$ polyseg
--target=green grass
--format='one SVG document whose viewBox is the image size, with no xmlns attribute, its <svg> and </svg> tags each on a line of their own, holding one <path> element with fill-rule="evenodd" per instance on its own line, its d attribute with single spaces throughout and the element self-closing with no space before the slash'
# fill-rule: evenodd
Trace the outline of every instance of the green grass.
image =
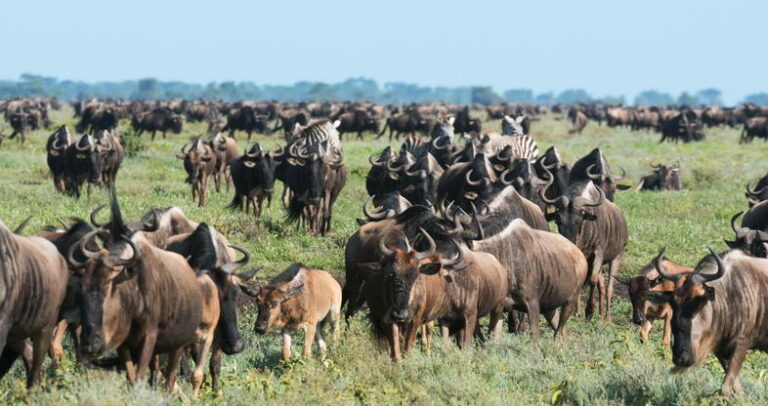
<svg viewBox="0 0 768 406">
<path fill-rule="evenodd" d="M 534 346 L 527 337 L 506 335 L 498 346 L 477 346 L 465 351 L 438 342 L 430 356 L 416 350 L 397 366 L 376 348 L 363 315 L 357 318 L 324 362 L 314 358 L 281 362 L 278 336 L 255 337 L 252 331 L 256 308 L 244 302 L 240 327 L 250 343 L 244 353 L 223 359 L 221 392 L 213 394 L 206 382 L 197 402 L 209 404 L 304 404 L 575 404 L 598 405 L 627 404 L 768 404 L 766 374 L 768 355 L 750 352 L 741 374 L 745 394 L 726 399 L 716 394 L 724 374 L 713 356 L 704 366 L 681 375 L 670 375 L 671 354 L 661 348 L 658 324 L 649 343 L 639 344 L 637 327 L 629 323 L 631 307 L 624 297 L 616 299 L 612 324 L 572 317 L 568 339 L 556 345 L 549 336 Z M 567 135 L 568 122 L 547 117 L 533 123 L 532 133 L 543 150 L 554 143 L 569 163 L 600 145 L 613 165 L 626 168 L 629 182 L 635 184 L 653 162 L 681 161 L 684 191 L 655 193 L 617 192 L 616 200 L 628 219 L 631 236 L 620 272 L 630 276 L 653 257 L 661 246 L 668 246 L 669 257 L 692 266 L 705 254 L 705 248 L 725 249 L 722 238 L 731 238 L 730 215 L 747 208 L 743 193 L 744 184 L 764 173 L 768 146 L 761 142 L 746 146 L 737 144 L 738 129 L 710 129 L 704 142 L 689 145 L 657 144 L 658 134 L 636 133 L 589 124 L 581 136 Z M 203 125 L 187 125 L 183 134 L 150 143 L 146 136 L 131 148 L 138 151 L 125 161 L 117 182 L 125 217 L 135 219 L 151 207 L 180 206 L 191 219 L 206 221 L 254 253 L 252 263 L 266 268 L 259 277 L 265 280 L 296 260 L 343 276 L 343 247 L 348 236 L 354 232 L 366 196 L 364 185 L 368 155 L 385 147 L 385 140 L 361 142 L 351 141 L 344 143 L 345 160 L 350 172 L 349 182 L 336 203 L 333 235 L 319 239 L 286 224 L 279 199 L 267 210 L 261 222 L 224 208 L 232 194 L 211 192 L 205 209 L 193 205 L 181 163 L 173 156 L 190 137 L 204 132 Z M 86 217 L 94 207 L 108 200 L 103 189 L 79 201 L 55 193 L 45 161 L 44 144 L 48 129 L 31 134 L 25 146 L 6 139 L 0 151 L 0 218 L 11 228 L 29 216 L 34 216 L 27 233 L 36 233 L 45 225 L 73 215 Z M 116 372 L 82 370 L 68 353 L 61 371 L 46 373 L 43 386 L 28 393 L 23 386 L 23 368 L 18 364 L 0 384 L 0 404 L 15 403 L 50 404 L 165 404 L 190 402 L 191 386 L 185 382 L 180 393 L 170 396 L 142 384 L 132 387 Z M 53 121 L 73 123 L 70 110 L 53 113 Z M 281 142 L 281 137 L 258 137 L 269 149 Z M 241 148 L 246 145 L 241 134 L 238 141 Z M 495 123 L 485 123 L 486 128 L 499 127 Z"/>
</svg>

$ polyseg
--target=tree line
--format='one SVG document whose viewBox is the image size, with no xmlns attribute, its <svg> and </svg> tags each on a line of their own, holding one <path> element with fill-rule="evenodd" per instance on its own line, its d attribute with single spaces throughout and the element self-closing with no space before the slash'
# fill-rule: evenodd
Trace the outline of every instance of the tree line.
<svg viewBox="0 0 768 406">
<path fill-rule="evenodd" d="M 39 97 L 54 97 L 62 101 L 83 100 L 94 98 L 117 98 L 127 100 L 145 100 L 179 98 L 221 100 L 230 102 L 240 100 L 276 100 L 282 102 L 321 101 L 364 101 L 382 103 L 424 103 L 438 101 L 453 104 L 535 103 L 544 105 L 585 103 L 626 104 L 627 100 L 622 96 L 595 97 L 583 89 L 568 89 L 559 93 L 547 92 L 536 94 L 530 89 L 509 89 L 500 94 L 488 86 L 444 87 L 431 87 L 401 82 L 389 82 L 380 86 L 376 81 L 366 78 L 351 78 L 339 83 L 330 83 L 304 81 L 289 85 L 259 85 L 252 82 L 212 82 L 205 85 L 178 81 L 162 81 L 152 78 L 114 82 L 100 82 L 90 83 L 79 81 L 65 80 L 33 74 L 22 74 L 18 80 L 0 80 L 0 98 Z M 633 100 L 635 105 L 695 105 L 700 104 L 723 105 L 721 90 L 710 88 L 693 93 L 684 92 L 676 97 L 668 93 L 651 90 L 640 92 Z M 768 106 L 768 93 L 756 93 L 747 96 L 743 101 Z"/>
</svg>

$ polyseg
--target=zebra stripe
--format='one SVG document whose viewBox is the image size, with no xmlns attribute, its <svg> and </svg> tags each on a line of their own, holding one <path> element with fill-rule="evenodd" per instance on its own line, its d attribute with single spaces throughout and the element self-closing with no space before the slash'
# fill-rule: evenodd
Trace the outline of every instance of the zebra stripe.
<svg viewBox="0 0 768 406">
<path fill-rule="evenodd" d="M 497 133 L 486 134 L 487 140 L 483 140 L 481 148 L 484 153 L 488 156 L 492 156 L 497 154 L 507 146 L 511 146 L 512 152 L 512 159 L 519 159 L 534 160 L 539 156 L 540 152 L 536 142 L 530 136 L 526 135 L 503 136 Z"/>
</svg>

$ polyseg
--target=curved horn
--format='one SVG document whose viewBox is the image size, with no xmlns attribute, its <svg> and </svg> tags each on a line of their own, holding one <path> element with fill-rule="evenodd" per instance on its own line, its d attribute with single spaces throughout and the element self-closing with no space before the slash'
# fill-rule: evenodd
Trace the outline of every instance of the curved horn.
<svg viewBox="0 0 768 406">
<path fill-rule="evenodd" d="M 373 154 L 369 156 L 369 162 L 372 166 L 376 166 L 381 167 L 379 166 L 383 166 L 388 162 L 380 162 L 375 160 L 374 155 L 376 154 Z"/>
<path fill-rule="evenodd" d="M 656 270 L 663 279 L 669 280 L 673 282 L 677 282 L 683 274 L 670 274 L 666 273 L 665 268 L 662 263 L 664 259 L 664 254 L 667 247 L 663 247 L 653 262 Z"/>
<path fill-rule="evenodd" d="M 157 210 L 153 209 L 147 214 L 151 217 L 151 221 L 143 221 L 144 232 L 154 232 L 158 230 L 160 226 L 159 219 L 157 214 Z M 147 216 L 145 216 L 145 220 L 146 218 Z"/>
<path fill-rule="evenodd" d="M 726 267 L 721 258 L 721 257 L 710 248 L 708 248 L 709 252 L 714 258 L 717 265 L 717 272 L 714 274 L 705 274 L 697 272 L 694 277 L 701 279 L 702 283 L 716 280 L 725 275 Z"/>
<path fill-rule="evenodd" d="M 622 167 L 618 167 L 621 169 L 622 173 L 622 175 L 620 177 L 616 176 L 613 177 L 614 180 L 623 180 L 626 176 L 626 172 L 624 168 Z"/>
<path fill-rule="evenodd" d="M 76 249 L 80 249 L 81 253 L 88 259 L 92 259 L 98 256 L 100 252 L 89 251 L 85 246 L 93 237 L 101 231 L 101 229 L 96 229 L 86 234 L 76 243 L 71 245 L 68 251 L 67 258 L 70 264 L 77 268 L 84 266 L 85 264 L 74 259 L 74 254 Z"/>
<path fill-rule="evenodd" d="M 595 207 L 600 205 L 604 202 L 605 198 L 605 194 L 603 190 L 599 187 L 595 185 L 595 189 L 597 189 L 599 196 L 596 201 L 589 201 L 588 199 L 579 197 L 575 198 L 574 199 L 575 204 L 584 207 Z"/>
<path fill-rule="evenodd" d="M 233 249 L 242 253 L 243 257 L 241 260 L 233 262 L 228 263 L 221 266 L 220 270 L 226 273 L 231 274 L 235 271 L 239 269 L 250 261 L 251 253 L 247 250 L 241 247 L 233 245 L 228 246 Z"/>
<path fill-rule="evenodd" d="M 450 241 L 455 246 L 456 250 L 456 255 L 451 258 L 440 258 L 440 264 L 445 267 L 450 267 L 459 264 L 463 262 L 463 253 L 461 247 L 453 240 Z"/>
<path fill-rule="evenodd" d="M 380 208 L 377 208 L 374 213 L 368 209 L 368 205 L 372 202 L 376 195 L 372 195 L 374 196 L 369 197 L 364 204 L 362 209 L 365 216 L 372 220 L 380 220 L 386 218 L 387 214 L 386 212 L 382 212 Z"/>
<path fill-rule="evenodd" d="M 477 225 L 478 232 L 476 238 L 472 238 L 475 240 L 480 241 L 485 239 L 485 232 L 479 219 L 478 212 L 477 208 L 474 202 L 470 202 L 471 208 L 472 206 L 473 215 L 473 219 Z"/>
<path fill-rule="evenodd" d="M 419 232 L 426 238 L 428 243 L 429 243 L 429 247 L 427 251 L 421 252 L 417 252 L 414 257 L 417 260 L 422 260 L 430 257 L 435 254 L 436 248 L 436 244 L 434 240 L 424 229 L 420 227 Z"/>
<path fill-rule="evenodd" d="M 436 138 L 432 140 L 432 146 L 437 150 L 445 150 L 450 149 L 450 137 L 446 136 L 442 136 Z M 446 141 L 441 146 L 439 140 L 442 140 L 440 139 L 445 139 Z"/>
<path fill-rule="evenodd" d="M 99 223 L 96 219 L 96 217 L 99 212 L 107 206 L 105 205 L 100 205 L 94 209 L 90 215 L 90 219 L 92 224 L 96 227 L 99 228 L 99 227 L 103 227 L 106 223 Z"/>
<path fill-rule="evenodd" d="M 554 178 L 548 170 L 545 170 L 546 173 L 549 174 L 550 180 L 545 185 L 545 186 L 540 189 L 539 190 L 539 196 L 542 201 L 546 203 L 551 205 L 555 205 L 557 202 L 558 198 L 552 199 L 547 198 L 546 193 L 553 184 L 554 182 Z"/>
<path fill-rule="evenodd" d="M 386 236 L 381 236 L 383 237 L 380 237 L 378 246 L 380 250 L 383 254 L 385 256 L 390 255 L 394 252 L 388 248 L 386 244 Z"/>
<path fill-rule="evenodd" d="M 471 179 L 471 175 L 473 171 L 473 169 L 469 169 L 466 173 L 465 175 L 465 179 L 468 185 L 473 186 L 477 186 L 481 184 L 482 183 L 482 179 L 476 181 L 472 181 Z"/>
<path fill-rule="evenodd" d="M 181 151 L 182 155 L 186 155 L 187 153 L 186 148 L 187 148 L 189 144 L 187 143 L 185 143 L 181 148 L 180 153 Z"/>
<path fill-rule="evenodd" d="M 602 175 L 601 173 L 593 174 L 592 171 L 592 167 L 593 169 L 596 165 L 597 164 L 593 164 L 589 166 L 588 166 L 586 170 L 586 173 L 589 178 L 594 180 L 598 180 L 602 179 Z"/>
<path fill-rule="evenodd" d="M 747 230 L 745 227 L 741 227 L 737 226 L 737 220 L 743 213 L 743 211 L 740 211 L 732 217 L 731 221 L 731 225 L 733 230 L 736 234 L 737 238 L 743 237 Z"/>
<path fill-rule="evenodd" d="M 15 234 L 21 234 L 26 227 L 28 225 L 32 218 L 32 216 L 29 216 L 20 224 L 13 230 L 14 235 Z"/>
<path fill-rule="evenodd" d="M 749 183 L 748 183 L 746 187 L 748 195 L 751 197 L 757 198 L 758 196 L 768 189 L 768 185 L 758 190 L 753 189 L 751 186 L 751 182 Z"/>
</svg>

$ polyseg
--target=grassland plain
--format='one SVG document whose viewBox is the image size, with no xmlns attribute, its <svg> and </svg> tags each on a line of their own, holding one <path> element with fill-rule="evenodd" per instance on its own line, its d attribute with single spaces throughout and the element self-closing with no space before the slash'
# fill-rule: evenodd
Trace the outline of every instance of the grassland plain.
<svg viewBox="0 0 768 406">
<path fill-rule="evenodd" d="M 130 387 L 121 373 L 82 369 L 69 354 L 60 370 L 47 372 L 42 386 L 28 393 L 23 386 L 23 369 L 18 364 L 0 384 L 0 404 L 73 404 L 100 405 L 197 403 L 210 404 L 582 404 L 587 405 L 768 404 L 768 355 L 750 352 L 741 374 L 745 393 L 728 399 L 717 394 L 724 373 L 713 356 L 704 365 L 685 374 L 671 375 L 671 353 L 661 348 L 658 324 L 648 344 L 639 343 L 636 326 L 629 323 L 631 305 L 621 296 L 615 302 L 612 324 L 572 317 L 569 337 L 557 346 L 549 336 L 534 346 L 527 336 L 505 335 L 500 345 L 474 347 L 465 351 L 438 342 L 430 356 L 416 350 L 397 366 L 376 349 L 363 314 L 354 320 L 324 362 L 316 358 L 281 361 L 277 335 L 254 336 L 255 307 L 246 299 L 241 305 L 241 328 L 250 344 L 243 353 L 223 360 L 221 392 L 213 394 L 206 383 L 199 399 L 190 399 L 191 388 L 187 382 L 172 396 L 142 384 Z M 745 183 L 765 173 L 768 144 L 738 145 L 738 129 L 708 129 L 706 141 L 694 144 L 657 144 L 658 134 L 601 127 L 592 122 L 580 136 L 567 135 L 568 123 L 549 116 L 533 123 L 532 135 L 543 149 L 555 144 L 570 163 L 599 145 L 614 166 L 627 169 L 627 183 L 636 183 L 652 162 L 680 161 L 685 190 L 679 192 L 641 193 L 631 191 L 617 192 L 616 201 L 628 218 L 630 239 L 621 269 L 622 275 L 632 275 L 665 245 L 671 259 L 693 266 L 705 253 L 705 248 L 725 249 L 722 238 L 731 238 L 730 215 L 747 208 L 743 192 Z M 283 210 L 277 198 L 260 222 L 226 207 L 232 193 L 211 191 L 206 208 L 194 206 L 181 163 L 173 156 L 190 137 L 204 132 L 202 124 L 188 124 L 181 135 L 169 136 L 168 140 L 128 137 L 131 151 L 118 177 L 118 190 L 126 218 L 137 218 L 151 207 L 181 206 L 191 219 L 206 221 L 254 253 L 252 264 L 265 267 L 259 276 L 264 281 L 296 260 L 343 276 L 343 246 L 354 230 L 365 198 L 364 178 L 368 168 L 367 156 L 387 146 L 387 139 L 344 142 L 345 161 L 351 176 L 335 207 L 332 236 L 314 237 L 285 223 Z M 48 176 L 43 145 L 52 128 L 32 133 L 24 146 L 7 139 L 0 150 L 0 218 L 11 227 L 33 215 L 28 233 L 37 233 L 43 226 L 71 216 L 86 217 L 95 206 L 108 200 L 102 189 L 78 201 L 56 193 Z M 53 113 L 54 123 L 73 125 L 70 109 Z M 272 148 L 281 142 L 281 137 L 256 137 L 263 147 Z M 498 122 L 485 122 L 486 128 L 498 128 Z M 245 147 L 244 135 L 238 135 L 238 145 Z"/>
</svg>

